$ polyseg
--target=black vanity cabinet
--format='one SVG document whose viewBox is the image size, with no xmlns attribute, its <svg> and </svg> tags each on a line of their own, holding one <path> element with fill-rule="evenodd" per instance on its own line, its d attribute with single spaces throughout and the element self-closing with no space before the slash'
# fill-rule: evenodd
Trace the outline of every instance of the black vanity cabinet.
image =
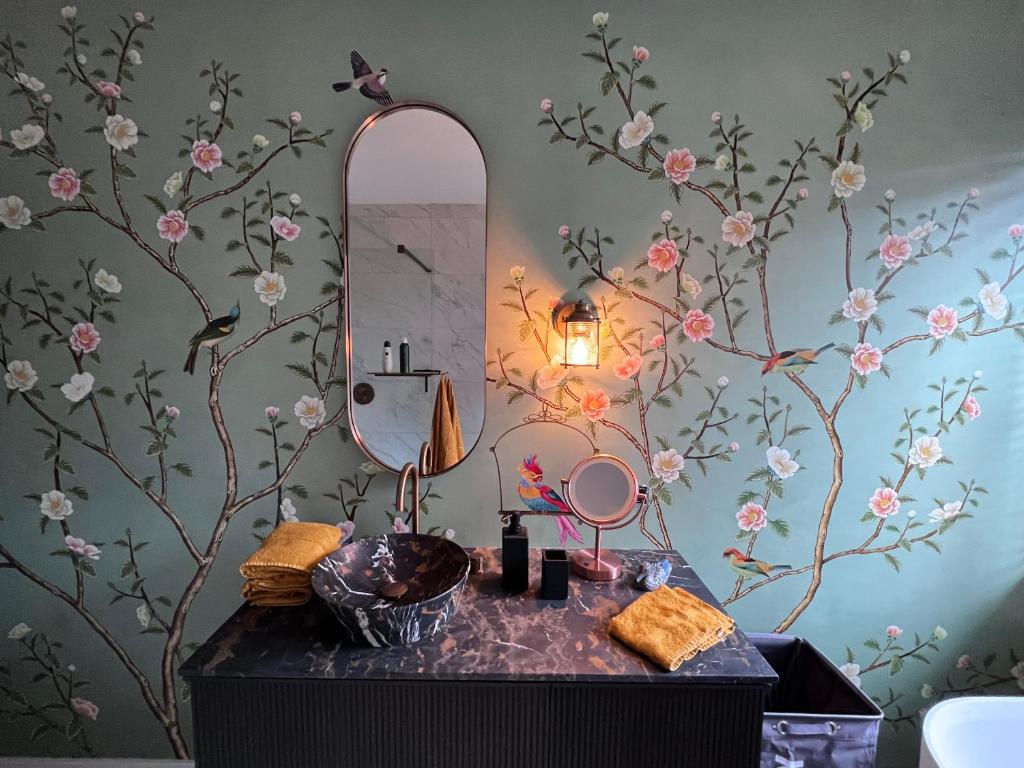
<svg viewBox="0 0 1024 768">
<path fill-rule="evenodd" d="M 433 638 L 413 646 L 382 649 L 341 645 L 337 621 L 318 600 L 300 608 L 240 608 L 181 668 L 191 687 L 196 768 L 406 768 L 754 768 L 758 763 L 763 706 L 776 674 L 740 631 L 668 674 L 608 636 L 607 621 L 640 594 L 631 584 L 640 562 L 668 555 L 674 565 L 670 585 L 681 586 L 717 606 L 710 592 L 676 552 L 620 551 L 627 573 L 617 582 L 600 583 L 571 578 L 568 601 L 539 601 L 540 553 L 535 550 L 530 591 L 510 596 L 500 588 L 499 550 L 483 549 L 485 573 L 470 576 L 457 616 Z"/>
</svg>

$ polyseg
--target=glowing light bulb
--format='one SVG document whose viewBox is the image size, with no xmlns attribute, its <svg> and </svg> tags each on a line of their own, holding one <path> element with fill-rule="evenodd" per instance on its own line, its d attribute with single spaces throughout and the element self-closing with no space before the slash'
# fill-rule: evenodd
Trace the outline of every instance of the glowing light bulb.
<svg viewBox="0 0 1024 768">
<path fill-rule="evenodd" d="M 571 365 L 586 365 L 591 364 L 591 359 L 590 348 L 586 337 L 576 337 L 571 342 L 568 349 L 568 363 Z"/>
</svg>

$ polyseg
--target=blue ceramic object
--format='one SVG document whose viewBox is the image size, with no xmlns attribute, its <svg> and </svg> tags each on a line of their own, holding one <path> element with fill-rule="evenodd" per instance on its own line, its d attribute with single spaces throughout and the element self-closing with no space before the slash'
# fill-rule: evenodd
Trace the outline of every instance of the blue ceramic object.
<svg viewBox="0 0 1024 768">
<path fill-rule="evenodd" d="M 641 565 L 641 569 L 636 578 L 636 583 L 638 587 L 646 591 L 652 591 L 667 583 L 669 577 L 672 569 L 671 563 L 666 559 L 661 559 L 660 561 L 654 562 L 646 562 Z"/>
</svg>

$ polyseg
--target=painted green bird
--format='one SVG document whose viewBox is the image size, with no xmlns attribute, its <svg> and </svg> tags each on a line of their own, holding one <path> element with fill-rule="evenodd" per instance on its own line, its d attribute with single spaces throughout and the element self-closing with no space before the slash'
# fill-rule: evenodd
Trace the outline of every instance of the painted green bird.
<svg viewBox="0 0 1024 768">
<path fill-rule="evenodd" d="M 835 347 L 834 343 L 829 343 L 817 349 L 809 349 L 789 350 L 777 353 L 767 360 L 762 370 L 762 376 L 769 373 L 791 373 L 795 375 L 801 375 L 809 365 L 817 363 L 817 358 L 821 353 Z"/>
<path fill-rule="evenodd" d="M 768 576 L 772 571 L 789 569 L 792 565 L 786 564 L 780 564 L 774 565 L 748 557 L 734 547 L 726 549 L 723 553 L 723 558 L 728 558 L 730 567 L 741 579 L 747 579 L 757 576 Z"/>
<path fill-rule="evenodd" d="M 215 346 L 234 332 L 237 326 L 240 315 L 240 307 L 237 300 L 228 315 L 211 320 L 205 327 L 194 335 L 189 342 L 190 350 L 183 371 L 194 374 L 196 359 L 200 348 L 210 348 Z"/>
</svg>

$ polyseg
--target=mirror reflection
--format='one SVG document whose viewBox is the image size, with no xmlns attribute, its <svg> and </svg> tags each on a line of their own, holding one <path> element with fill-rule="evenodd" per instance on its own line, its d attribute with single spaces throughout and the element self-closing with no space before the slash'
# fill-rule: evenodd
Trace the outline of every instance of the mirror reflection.
<svg viewBox="0 0 1024 768">
<path fill-rule="evenodd" d="M 349 409 L 352 431 L 364 451 L 377 462 L 396 471 L 409 462 L 419 464 L 424 443 L 431 448 L 425 474 L 435 474 L 454 467 L 474 447 L 482 431 L 485 403 L 485 296 L 486 172 L 482 151 L 467 127 L 458 118 L 433 105 L 404 103 L 390 108 L 368 119 L 353 138 L 346 161 L 345 184 L 347 264 L 346 303 Z"/>
</svg>

